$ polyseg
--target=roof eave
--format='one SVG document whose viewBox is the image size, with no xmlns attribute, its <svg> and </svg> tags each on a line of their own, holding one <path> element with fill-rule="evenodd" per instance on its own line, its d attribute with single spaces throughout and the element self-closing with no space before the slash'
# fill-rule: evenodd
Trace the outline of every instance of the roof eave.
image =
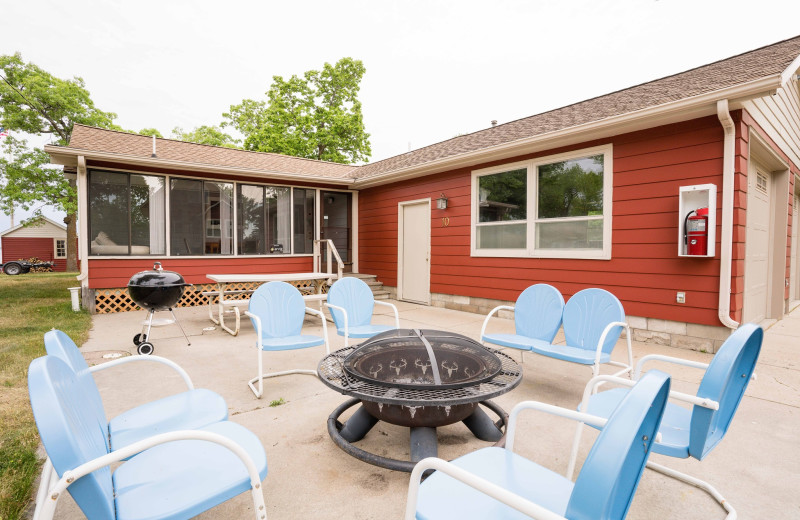
<svg viewBox="0 0 800 520">
<path fill-rule="evenodd" d="M 489 162 L 556 147 L 569 145 L 628 132 L 716 113 L 716 101 L 728 98 L 731 108 L 739 108 L 745 100 L 774 94 L 783 84 L 783 74 L 774 74 L 750 82 L 719 90 L 595 121 L 588 123 L 505 143 L 412 166 L 390 171 L 374 176 L 355 181 L 354 188 L 361 189 L 399 181 L 467 166 L 480 162 Z"/>
<path fill-rule="evenodd" d="M 43 148 L 51 157 L 53 163 L 68 166 L 77 166 L 77 156 L 83 156 L 88 160 L 95 160 L 115 162 L 148 167 L 156 167 L 186 171 L 223 174 L 257 178 L 267 177 L 278 180 L 316 182 L 327 184 L 350 185 L 354 183 L 354 179 L 346 177 L 341 178 L 291 173 L 273 170 L 267 170 L 194 163 L 149 157 L 103 152 L 78 148 L 47 145 Z"/>
</svg>

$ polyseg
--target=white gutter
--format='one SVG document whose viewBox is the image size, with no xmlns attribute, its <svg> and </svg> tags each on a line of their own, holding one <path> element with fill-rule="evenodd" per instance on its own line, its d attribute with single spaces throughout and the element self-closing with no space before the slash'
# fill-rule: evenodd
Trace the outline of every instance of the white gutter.
<svg viewBox="0 0 800 520">
<path fill-rule="evenodd" d="M 722 202 L 722 225 L 720 241 L 720 257 L 719 302 L 718 315 L 720 322 L 728 328 L 735 329 L 740 325 L 730 317 L 731 277 L 732 258 L 734 177 L 735 143 L 735 125 L 730 115 L 727 98 L 717 101 L 717 115 L 724 130 Z"/>
<path fill-rule="evenodd" d="M 51 145 L 47 145 L 43 148 L 54 160 L 54 164 L 67 164 L 63 162 L 55 162 L 56 156 L 66 157 L 73 156 L 80 158 L 113 162 L 120 162 L 142 166 L 168 168 L 194 172 L 215 173 L 260 178 L 267 176 L 271 179 L 317 183 L 322 184 L 349 185 L 354 183 L 354 179 L 347 177 L 331 177 L 319 175 L 297 174 L 273 170 L 225 166 L 155 158 L 95 151 Z"/>
<path fill-rule="evenodd" d="M 79 241 L 78 245 L 80 260 L 80 274 L 76 277 L 81 283 L 81 287 L 84 289 L 88 288 L 88 214 L 86 201 L 88 201 L 88 182 L 86 166 L 86 161 L 84 156 L 77 156 L 77 176 L 76 180 L 77 186 L 78 208 L 78 223 L 80 227 L 78 231 L 78 237 Z"/>
</svg>

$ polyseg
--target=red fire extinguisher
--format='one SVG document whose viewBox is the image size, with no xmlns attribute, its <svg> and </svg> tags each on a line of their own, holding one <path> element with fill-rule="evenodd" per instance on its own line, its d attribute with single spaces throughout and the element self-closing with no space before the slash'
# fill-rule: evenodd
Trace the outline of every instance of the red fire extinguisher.
<svg viewBox="0 0 800 520">
<path fill-rule="evenodd" d="M 685 218 L 684 227 L 684 241 L 686 245 L 686 250 L 688 255 L 694 255 L 703 256 L 707 254 L 708 240 L 708 208 L 699 208 L 688 213 Z"/>
</svg>

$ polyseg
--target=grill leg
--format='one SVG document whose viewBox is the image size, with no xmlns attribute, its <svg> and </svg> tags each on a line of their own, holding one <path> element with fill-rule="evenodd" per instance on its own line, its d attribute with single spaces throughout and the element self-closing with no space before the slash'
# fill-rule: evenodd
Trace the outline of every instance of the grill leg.
<svg viewBox="0 0 800 520">
<path fill-rule="evenodd" d="M 362 405 L 356 411 L 345 423 L 339 432 L 342 437 L 348 442 L 355 442 L 363 439 L 370 430 L 378 421 L 378 420 L 366 411 Z"/>
<path fill-rule="evenodd" d="M 500 440 L 504 434 L 481 408 L 477 407 L 471 415 L 462 421 L 477 438 L 485 441 L 496 442 Z"/>
<path fill-rule="evenodd" d="M 148 318 L 147 323 L 143 325 L 143 330 L 141 340 L 143 343 L 148 341 L 152 325 L 152 321 L 154 316 L 155 310 L 148 310 Z"/>
<path fill-rule="evenodd" d="M 168 308 L 171 313 L 174 320 L 178 325 L 186 340 L 188 346 L 192 346 L 191 345 L 190 341 L 177 317 L 176 317 L 172 308 Z"/>
</svg>

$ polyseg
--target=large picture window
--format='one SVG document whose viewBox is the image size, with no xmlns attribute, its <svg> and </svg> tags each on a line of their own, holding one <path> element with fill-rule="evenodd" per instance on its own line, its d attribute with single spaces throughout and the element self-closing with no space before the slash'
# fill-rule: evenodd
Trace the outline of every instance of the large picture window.
<svg viewBox="0 0 800 520">
<path fill-rule="evenodd" d="M 89 224 L 90 242 L 89 251 L 91 255 L 162 255 L 166 253 L 165 220 L 165 182 L 164 177 L 101 171 L 91 171 L 89 175 Z"/>
<path fill-rule="evenodd" d="M 612 155 L 610 146 L 593 149 L 473 172 L 473 195 L 474 209 L 472 251 L 473 256 L 523 256 L 577 258 L 610 258 L 611 222 Z"/>
<path fill-rule="evenodd" d="M 171 256 L 191 255 L 228 255 L 233 253 L 233 184 L 220 182 L 185 179 L 172 179 L 170 191 L 170 214 Z"/>
<path fill-rule="evenodd" d="M 254 254 L 286 254 L 291 253 L 290 233 L 291 235 L 290 188 L 286 187 L 258 186 L 238 184 L 237 189 L 238 206 L 237 210 L 238 244 L 238 253 L 243 255 Z"/>
</svg>

